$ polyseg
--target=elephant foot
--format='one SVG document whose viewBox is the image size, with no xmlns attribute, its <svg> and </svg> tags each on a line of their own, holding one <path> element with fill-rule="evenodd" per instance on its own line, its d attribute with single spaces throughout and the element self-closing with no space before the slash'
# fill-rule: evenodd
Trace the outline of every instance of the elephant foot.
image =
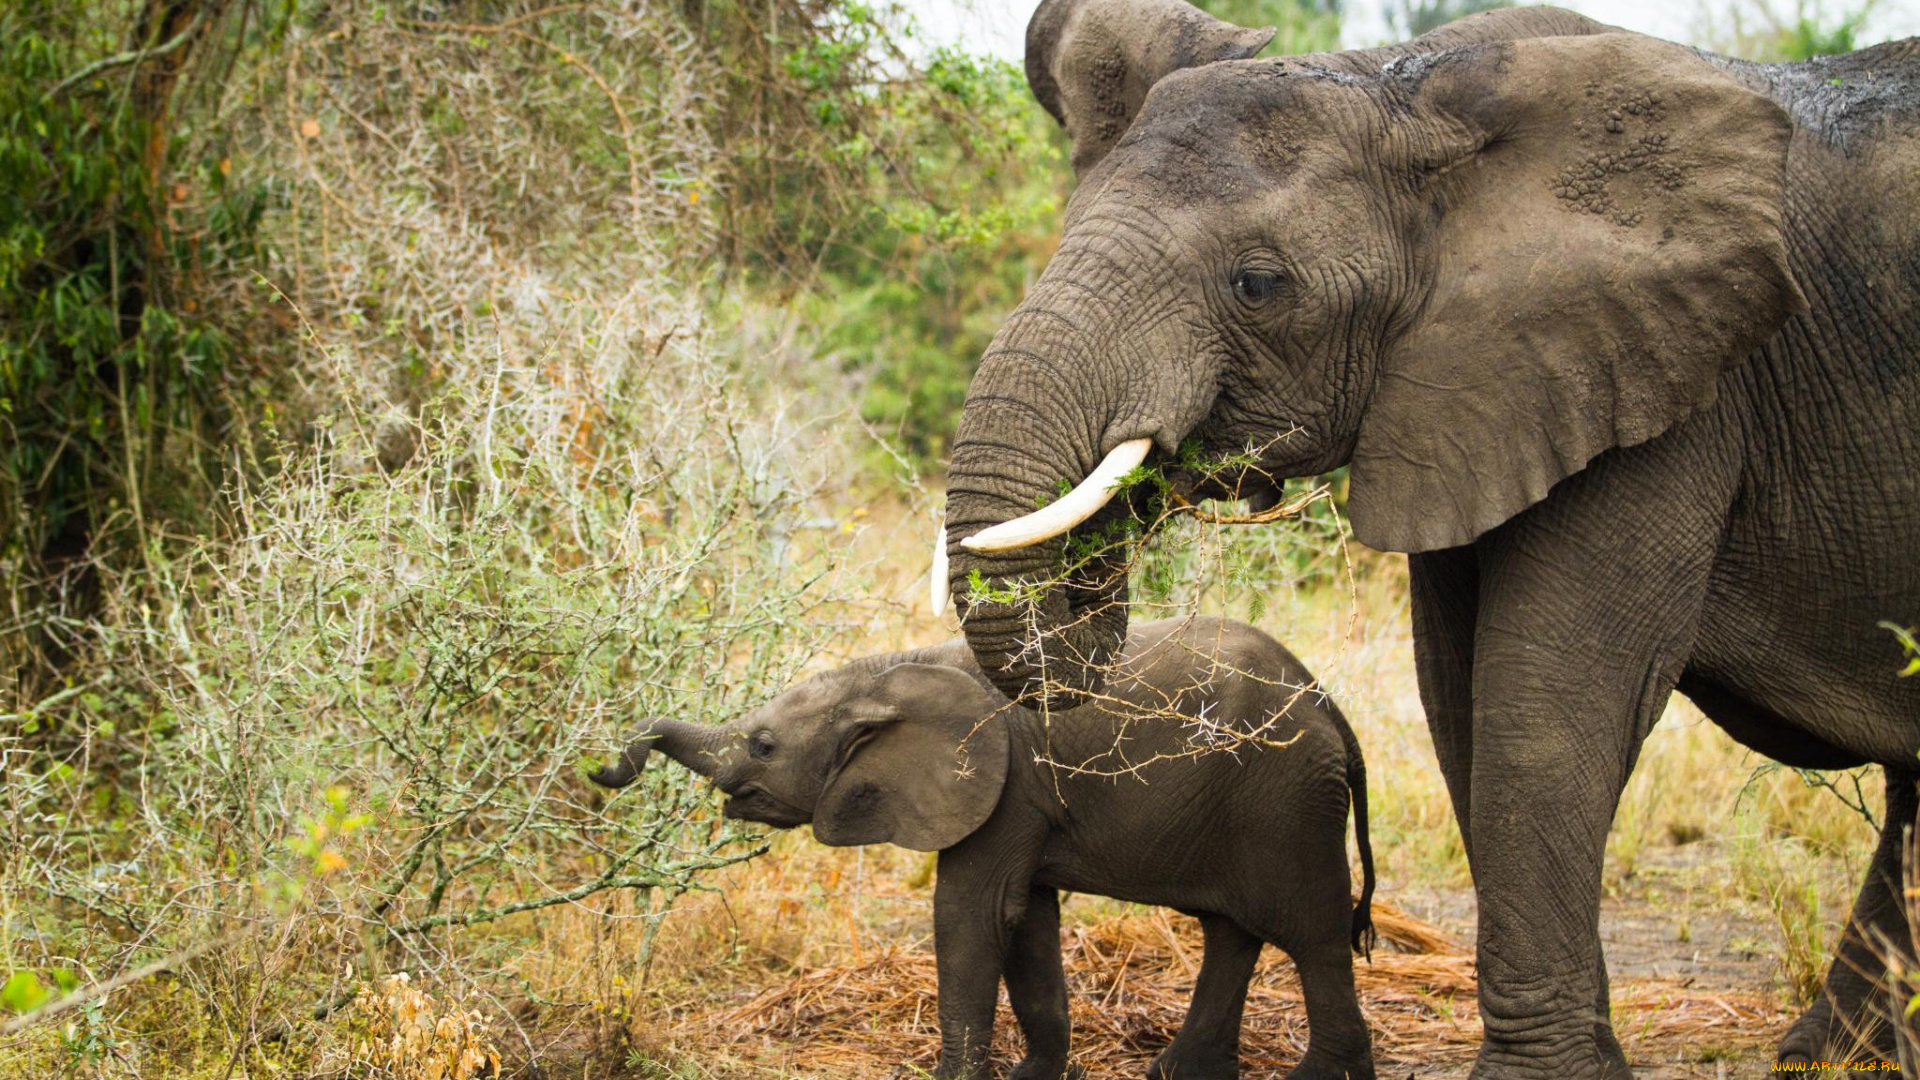
<svg viewBox="0 0 1920 1080">
<path fill-rule="evenodd" d="M 1375 1080 L 1375 1072 L 1370 1059 L 1349 1065 L 1334 1065 L 1314 1060 L 1311 1055 L 1285 1075 L 1285 1080 Z"/>
<path fill-rule="evenodd" d="M 951 1063 L 944 1055 L 930 1074 L 932 1080 L 992 1080 L 993 1073 L 986 1060 L 961 1063 Z"/>
<path fill-rule="evenodd" d="M 1549 1047 L 1527 1046 L 1499 1046 L 1484 1042 L 1468 1080 L 1634 1080 L 1632 1071 L 1613 1038 L 1580 1039 L 1575 1045 Z"/>
<path fill-rule="evenodd" d="M 1848 1012 L 1853 1018 L 1851 1023 L 1843 1022 L 1828 989 L 1823 989 L 1812 1006 L 1790 1027 L 1778 1046 L 1775 1057 L 1781 1062 L 1803 1064 L 1815 1061 L 1833 1061 L 1894 1060 L 1896 1051 L 1891 1027 L 1884 1019 L 1874 1014 L 1868 1002 L 1856 1002 Z"/>
<path fill-rule="evenodd" d="M 1064 1058 L 1028 1056 L 1019 1062 L 1008 1075 L 1008 1080 L 1085 1080 L 1086 1072 L 1084 1068 L 1068 1065 Z"/>
<path fill-rule="evenodd" d="M 1237 1050 L 1228 1052 L 1182 1047 L 1177 1041 L 1158 1056 L 1150 1066 L 1146 1074 L 1148 1080 L 1236 1080 L 1239 1076 L 1239 1063 Z"/>
</svg>

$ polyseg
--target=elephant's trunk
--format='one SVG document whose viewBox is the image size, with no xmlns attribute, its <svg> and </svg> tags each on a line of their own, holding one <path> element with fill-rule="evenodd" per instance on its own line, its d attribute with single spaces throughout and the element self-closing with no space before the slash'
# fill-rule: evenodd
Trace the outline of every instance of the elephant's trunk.
<svg viewBox="0 0 1920 1080">
<path fill-rule="evenodd" d="M 1115 544 L 1066 571 L 1067 546 L 1124 517 L 1130 500 L 1117 498 L 1071 531 L 1005 550 L 976 552 L 964 543 L 970 538 L 1060 500 L 1063 486 L 1080 485 L 1130 432 L 1108 443 L 1109 418 L 1079 415 L 1074 402 L 1098 393 L 1093 387 L 1056 384 L 1053 369 L 1024 350 L 1012 319 L 975 376 L 954 446 L 947 491 L 947 585 L 971 649 L 989 678 L 1008 696 L 1069 708 L 1102 685 L 1103 670 L 1124 638 L 1127 626 L 1125 556 Z M 985 591 L 973 587 L 976 573 Z"/>
<path fill-rule="evenodd" d="M 1091 557 L 1063 582 L 1028 592 L 1023 585 L 1058 578 L 1065 537 L 1011 553 L 979 556 L 950 545 L 950 584 L 966 638 L 980 665 L 997 687 L 1011 697 L 1054 708 L 1072 707 L 1102 686 L 1108 664 L 1126 635 L 1128 586 L 1123 557 L 1116 552 Z M 971 574 L 979 569 L 987 588 L 986 597 L 972 598 Z"/>
<path fill-rule="evenodd" d="M 713 778 L 727 765 L 733 740 L 728 729 L 694 724 L 668 718 L 657 718 L 649 721 L 623 749 L 619 759 L 589 774 L 588 780 L 611 789 L 623 787 L 633 782 L 644 767 L 648 754 L 655 750 L 702 776 Z"/>
<path fill-rule="evenodd" d="M 948 586 L 970 646 L 983 669 L 1005 694 L 1058 707 L 1073 705 L 1103 684 L 1103 670 L 1126 637 L 1127 617 L 1126 545 L 1113 542 L 1112 526 L 1131 515 L 1133 498 L 1106 498 L 1113 478 L 1141 461 L 1148 448 L 1173 449 L 1210 409 L 1217 389 L 1216 359 L 1191 332 L 1193 320 L 1172 316 L 1190 302 L 1180 277 L 1155 273 L 1138 255 L 1168 248 L 1164 227 L 1153 215 L 1122 209 L 1076 222 L 1026 299 L 1001 327 L 973 379 L 955 436 L 947 490 Z"/>
</svg>

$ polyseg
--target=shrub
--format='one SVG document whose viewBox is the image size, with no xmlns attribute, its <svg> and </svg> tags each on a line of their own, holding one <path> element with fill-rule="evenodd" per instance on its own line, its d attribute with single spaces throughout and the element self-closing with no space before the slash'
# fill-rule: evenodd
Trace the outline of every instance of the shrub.
<svg viewBox="0 0 1920 1080">
<path fill-rule="evenodd" d="M 757 703 L 864 615 L 864 584 L 833 502 L 847 482 L 841 436 L 789 411 L 783 392 L 726 361 L 682 265 L 713 219 L 681 186 L 653 185 L 654 169 L 711 176 L 712 148 L 687 103 L 711 71 L 684 31 L 641 10 L 499 14 L 491 30 L 381 9 L 300 11 L 271 23 L 235 64 L 229 183 L 273 190 L 259 277 L 230 298 L 248 322 L 233 342 L 280 369 L 258 407 L 232 411 L 207 446 L 226 462 L 218 488 L 179 488 L 209 528 L 168 530 L 130 560 L 103 561 L 85 648 L 53 683 L 1 714 L 0 981 L 20 988 L 0 1005 L 29 1010 L 62 992 L 153 969 L 170 975 L 0 1041 L 25 1074 L 54 1075 L 86 1059 L 182 1073 L 246 1056 L 304 1073 L 349 1067 L 354 1037 L 341 1011 L 370 980 L 407 969 L 421 990 L 484 1013 L 512 1052 L 536 1013 L 514 1012 L 541 913 L 590 902 L 630 913 L 636 969 L 671 898 L 761 845 L 717 818 L 681 771 L 664 769 L 611 801 L 580 772 L 649 712 L 713 719 Z"/>
<path fill-rule="evenodd" d="M 632 297 L 498 311 L 532 338 L 524 365 L 480 352 L 443 357 L 458 373 L 407 434 L 419 450 L 396 469 L 378 465 L 389 427 L 343 402 L 313 445 L 285 448 L 278 472 L 237 495 L 236 537 L 157 562 L 141 606 L 102 630 L 100 674 L 78 694 L 31 718 L 62 736 L 31 750 L 16 737 L 3 744 L 8 848 L 26 857 L 8 882 L 33 898 L 11 933 L 8 969 L 78 966 L 87 979 L 214 937 L 255 963 L 197 965 L 183 975 L 233 1023 L 260 1031 L 345 999 L 367 975 L 406 966 L 454 983 L 500 976 L 498 950 L 465 929 L 614 888 L 665 898 L 692 886 L 698 873 L 759 849 L 697 808 L 705 801 L 679 770 L 662 770 L 634 796 L 609 802 L 578 771 L 640 717 L 665 711 L 700 719 L 727 715 L 770 693 L 846 625 L 837 617 L 858 587 L 836 542 L 806 532 L 820 475 L 798 467 L 797 429 L 757 423 L 735 377 L 717 369 L 695 338 L 664 346 Z"/>
<path fill-rule="evenodd" d="M 203 132 L 190 138 L 169 120 L 174 89 L 189 73 L 202 20 L 174 17 L 194 5 L 142 4 L 129 19 L 125 5 L 27 0 L 0 12 L 0 568 L 14 617 L 0 632 L 0 650 L 18 658 L 0 669 L 0 679 L 17 675 L 27 656 L 59 666 L 80 646 L 72 630 L 98 599 L 92 561 L 134 559 L 176 519 L 204 525 L 205 498 L 218 486 L 224 459 L 216 452 L 233 394 L 234 342 L 213 301 L 218 282 L 257 261 L 264 186 L 234 181 L 221 139 Z M 145 47 L 157 52 L 146 64 L 126 63 Z"/>
</svg>

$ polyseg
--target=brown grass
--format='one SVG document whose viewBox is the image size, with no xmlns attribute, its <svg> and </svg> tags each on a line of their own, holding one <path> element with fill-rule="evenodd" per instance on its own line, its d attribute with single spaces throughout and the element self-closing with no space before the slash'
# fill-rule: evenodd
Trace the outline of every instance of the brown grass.
<svg viewBox="0 0 1920 1080">
<path fill-rule="evenodd" d="M 645 1039 L 661 1057 L 699 1065 L 698 1076 L 891 1076 L 900 1065 L 931 1069 L 938 1049 L 934 954 L 924 942 L 893 941 L 860 959 L 793 972 L 759 991 L 690 996 L 669 1002 L 643 1021 Z M 1156 909 L 1069 925 L 1062 934 L 1073 1009 L 1076 1061 L 1095 1076 L 1137 1074 L 1174 1037 L 1186 1008 L 1202 948 L 1196 922 Z M 1378 914 L 1383 947 L 1356 967 L 1357 983 L 1374 1035 L 1376 1053 L 1384 1062 L 1463 1063 L 1470 1060 L 1481 1034 L 1474 1008 L 1475 974 L 1472 954 L 1436 928 L 1383 904 Z M 1669 1059 L 1701 1044 L 1748 1045 L 1789 1018 L 1768 993 L 1696 990 L 1672 979 L 1640 981 L 1622 988 L 1615 1014 L 1624 1039 L 1636 1059 Z M 1291 1068 L 1306 1051 L 1308 1033 L 1298 979 L 1283 953 L 1266 951 L 1251 986 L 1243 1042 L 1244 1063 L 1255 1072 Z M 1002 1000 L 995 1057 L 1009 1065 L 1020 1053 L 1011 1013 Z"/>
</svg>

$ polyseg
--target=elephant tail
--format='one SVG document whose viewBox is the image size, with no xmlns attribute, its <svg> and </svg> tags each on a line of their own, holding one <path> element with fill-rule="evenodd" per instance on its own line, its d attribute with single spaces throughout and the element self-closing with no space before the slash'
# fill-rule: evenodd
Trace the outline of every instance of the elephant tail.
<svg viewBox="0 0 1920 1080">
<path fill-rule="evenodd" d="M 1372 918 L 1372 901 L 1376 882 L 1375 869 L 1369 834 L 1366 768 L 1357 739 L 1343 714 L 1328 699 L 1327 704 L 1346 748 L 1346 779 L 1351 795 L 1356 845 L 1362 868 L 1362 882 L 1361 893 L 1353 911 L 1351 927 L 1351 941 L 1354 952 L 1369 959 L 1376 934 Z"/>
</svg>

